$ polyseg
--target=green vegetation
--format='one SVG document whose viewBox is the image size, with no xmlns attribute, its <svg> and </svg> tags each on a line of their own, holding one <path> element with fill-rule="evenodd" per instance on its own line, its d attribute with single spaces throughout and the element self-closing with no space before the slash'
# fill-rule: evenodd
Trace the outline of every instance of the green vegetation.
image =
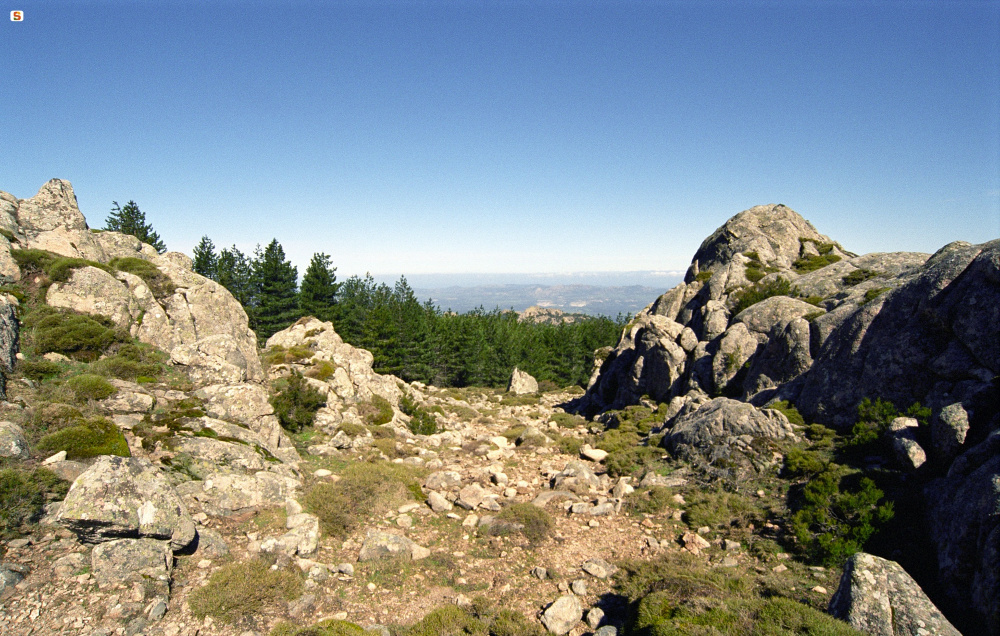
<svg viewBox="0 0 1000 636">
<path fill-rule="evenodd" d="M 745 275 L 747 279 L 753 283 L 758 282 L 768 274 L 779 271 L 777 267 L 771 266 L 765 266 L 760 259 L 758 252 L 753 251 L 742 254 L 751 260 L 745 264 Z"/>
<path fill-rule="evenodd" d="M 104 455 L 130 456 L 129 447 L 121 431 L 110 421 L 102 417 L 77 418 L 74 424 L 43 436 L 37 444 L 38 452 L 50 454 L 65 450 L 69 459 L 78 459 Z"/>
<path fill-rule="evenodd" d="M 827 468 L 810 479 L 802 490 L 801 499 L 794 503 L 795 511 L 791 519 L 791 528 L 797 540 L 799 549 L 809 560 L 829 566 L 840 566 L 847 557 L 861 550 L 878 527 L 888 522 L 895 515 L 893 502 L 882 503 L 884 494 L 871 479 L 859 475 L 834 464 L 830 464 Z"/>
<path fill-rule="evenodd" d="M 663 511 L 669 507 L 672 500 L 673 494 L 669 488 L 657 486 L 638 488 L 627 497 L 625 504 L 625 508 L 629 513 L 638 515 L 645 514 L 657 514 Z"/>
<path fill-rule="evenodd" d="M 307 628 L 301 629 L 292 624 L 283 621 L 278 623 L 271 631 L 269 636 L 364 636 L 376 634 L 378 632 L 368 631 L 353 623 L 334 619 L 326 619 Z"/>
<path fill-rule="evenodd" d="M 862 305 L 867 304 L 871 302 L 891 289 L 887 287 L 878 287 L 867 290 L 864 296 L 863 300 Z"/>
<path fill-rule="evenodd" d="M 821 254 L 799 258 L 793 262 L 793 267 L 796 272 L 801 273 L 805 273 L 812 272 L 842 260 L 840 256 L 832 254 Z"/>
<path fill-rule="evenodd" d="M 150 245 L 159 253 L 165 253 L 166 247 L 159 236 L 153 229 L 151 224 L 146 222 L 145 214 L 139 208 L 135 202 L 130 199 L 124 207 L 120 207 L 117 202 L 113 200 L 113 206 L 110 214 L 106 221 L 104 230 L 133 235 L 141 241 Z"/>
<path fill-rule="evenodd" d="M 92 316 L 80 314 L 66 310 L 58 310 L 44 305 L 33 309 L 22 318 L 22 333 L 30 340 L 34 355 L 39 355 L 50 352 L 57 352 L 82 361 L 94 361 L 111 345 L 130 341 L 128 334 L 117 328 L 111 320 L 102 316 Z"/>
<path fill-rule="evenodd" d="M 792 425 L 803 426 L 805 425 L 805 421 L 803 417 L 795 407 L 785 400 L 781 400 L 770 403 L 765 407 L 781 412 Z"/>
<path fill-rule="evenodd" d="M 479 597 L 474 600 L 471 608 L 467 609 L 452 605 L 446 605 L 431 611 L 422 620 L 408 628 L 403 628 L 398 631 L 399 636 L 542 636 L 546 633 L 539 625 L 526 619 L 516 611 L 497 606 L 495 602 Z"/>
<path fill-rule="evenodd" d="M 551 535 L 554 525 L 552 518 L 545 510 L 530 503 L 515 503 L 503 509 L 497 517 L 497 523 L 490 527 L 490 534 L 496 535 L 510 533 L 512 528 L 517 527 L 516 532 L 520 533 L 533 545 L 537 545 L 547 539 Z"/>
<path fill-rule="evenodd" d="M 112 269 L 133 274 L 137 276 L 143 280 L 157 299 L 163 299 L 173 294 L 177 286 L 170 278 L 149 261 L 134 257 L 114 258 L 108 264 Z"/>
<path fill-rule="evenodd" d="M 584 418 L 578 415 L 561 412 L 556 412 L 551 416 L 550 420 L 562 428 L 577 428 L 585 425 L 589 422 Z"/>
<path fill-rule="evenodd" d="M 700 282 L 706 282 L 712 278 L 713 272 L 706 270 L 698 273 L 695 277 L 695 281 Z"/>
<path fill-rule="evenodd" d="M 324 253 L 315 253 L 312 258 L 304 274 L 297 299 L 300 314 L 304 316 L 313 316 L 324 321 L 334 320 L 338 293 L 341 286 L 336 279 L 336 267 L 332 266 L 330 257 Z"/>
<path fill-rule="evenodd" d="M 116 393 L 117 389 L 103 377 L 95 374 L 87 373 L 72 377 L 65 383 L 74 392 L 78 400 L 84 401 L 89 400 L 101 400 L 110 397 Z"/>
<path fill-rule="evenodd" d="M 195 590 L 189 597 L 191 613 L 199 619 L 209 616 L 224 623 L 233 624 L 259 614 L 263 610 L 274 607 L 283 601 L 291 601 L 301 595 L 304 588 L 301 576 L 291 567 L 283 569 L 272 570 L 269 562 L 259 559 L 225 565 L 214 572 L 206 585 Z"/>
<path fill-rule="evenodd" d="M 745 309 L 768 298 L 775 296 L 787 296 L 791 294 L 791 286 L 790 282 L 782 278 L 776 278 L 766 282 L 760 282 L 748 287 L 733 293 L 732 298 L 736 301 L 732 312 L 734 316 L 737 315 Z"/>
<path fill-rule="evenodd" d="M 58 363 L 43 359 L 37 360 L 22 360 L 17 362 L 17 372 L 24 377 L 28 378 L 35 381 L 41 381 L 51 377 L 57 376 L 64 372 L 64 367 Z"/>
<path fill-rule="evenodd" d="M 405 414 L 411 417 L 409 428 L 412 433 L 419 435 L 431 435 L 437 432 L 437 423 L 435 417 L 427 410 L 419 405 L 405 392 L 400 400 L 399 408 Z"/>
<path fill-rule="evenodd" d="M 351 464 L 342 472 L 340 480 L 333 484 L 323 483 L 315 485 L 306 493 L 303 502 L 306 509 L 318 516 L 324 533 L 339 538 L 345 537 L 356 527 L 367 522 L 369 517 L 380 516 L 406 502 L 414 500 L 422 501 L 426 498 L 422 491 L 413 471 L 404 465 L 385 462 L 356 462 Z"/>
<path fill-rule="evenodd" d="M 165 364 L 168 358 L 166 354 L 144 343 L 125 343 L 116 348 L 113 355 L 109 355 L 91 364 L 90 369 L 93 373 L 125 380 L 136 381 L 143 377 L 150 378 L 157 378 L 163 373 Z"/>
<path fill-rule="evenodd" d="M 326 404 L 326 398 L 322 393 L 309 384 L 307 380 L 299 373 L 294 373 L 289 376 L 275 381 L 272 387 L 272 394 L 269 400 L 283 428 L 293 433 L 298 432 L 313 423 L 317 411 Z"/>
<path fill-rule="evenodd" d="M 15 538 L 23 524 L 33 523 L 41 517 L 46 503 L 64 498 L 70 484 L 44 468 L 27 471 L 14 468 L 0 469 L 0 538 L 5 539 Z"/>
<path fill-rule="evenodd" d="M 879 275 L 879 273 L 875 271 L 863 268 L 859 268 L 842 277 L 843 284 L 847 286 L 854 286 Z"/>
<path fill-rule="evenodd" d="M 856 636 L 860 633 L 816 608 L 774 594 L 769 583 L 764 577 L 732 568 L 710 569 L 698 558 L 682 553 L 669 553 L 659 560 L 623 563 L 617 590 L 630 601 L 630 613 L 625 630 L 626 635 L 661 636 L 702 635 L 721 636 L 791 636 L 799 634 L 810 634 L 828 636 Z"/>
<path fill-rule="evenodd" d="M 373 394 L 370 400 L 366 402 L 358 403 L 357 407 L 360 416 L 371 426 L 380 426 L 388 423 L 392 420 L 394 415 L 392 406 L 386 399 L 379 395 Z"/>
</svg>

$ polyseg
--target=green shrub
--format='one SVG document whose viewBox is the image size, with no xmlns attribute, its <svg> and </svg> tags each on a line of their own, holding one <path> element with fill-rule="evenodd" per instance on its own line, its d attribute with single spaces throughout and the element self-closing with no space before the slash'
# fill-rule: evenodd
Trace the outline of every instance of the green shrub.
<svg viewBox="0 0 1000 636">
<path fill-rule="evenodd" d="M 797 448 L 791 448 L 785 456 L 784 463 L 785 471 L 787 475 L 794 478 L 799 477 L 813 476 L 823 472 L 828 468 L 829 462 L 824 460 L 822 456 L 815 452 L 807 451 Z"/>
<path fill-rule="evenodd" d="M 781 400 L 770 403 L 765 407 L 781 412 L 792 425 L 804 426 L 805 422 L 803 417 L 794 406 L 792 406 L 787 400 Z"/>
<path fill-rule="evenodd" d="M 118 347 L 114 355 L 103 358 L 93 363 L 90 368 L 92 372 L 111 377 L 127 380 L 137 381 L 140 375 L 154 380 L 163 373 L 163 365 L 167 358 L 165 354 L 145 344 L 126 343 Z"/>
<path fill-rule="evenodd" d="M 878 297 L 891 289 L 887 287 L 878 287 L 867 290 L 864 296 L 863 300 L 862 305 L 867 304 L 878 298 Z"/>
<path fill-rule="evenodd" d="M 305 372 L 306 376 L 322 381 L 326 381 L 334 375 L 336 368 L 331 362 L 324 360 L 320 360 L 314 362 L 312 367 Z"/>
<path fill-rule="evenodd" d="M 540 399 L 538 394 L 525 394 L 519 395 L 512 393 L 505 393 L 500 401 L 500 405 L 511 406 L 524 406 L 537 405 Z"/>
<path fill-rule="evenodd" d="M 719 489 L 712 491 L 699 491 L 690 497 L 684 517 L 685 522 L 691 527 L 696 528 L 707 526 L 713 528 L 740 527 L 747 527 L 752 524 L 760 525 L 765 516 L 752 500 L 740 494 Z"/>
<path fill-rule="evenodd" d="M 556 445 L 560 452 L 572 456 L 578 456 L 584 442 L 578 438 L 571 436 L 559 436 L 556 440 Z"/>
<path fill-rule="evenodd" d="M 472 615 L 486 626 L 489 636 L 544 636 L 546 632 L 541 626 L 527 619 L 519 613 L 504 606 L 503 602 L 483 597 L 477 597 L 473 600 L 470 610 Z"/>
<path fill-rule="evenodd" d="M 420 621 L 404 631 L 407 636 L 464 636 L 468 635 L 483 636 L 488 636 L 487 626 L 465 610 L 455 605 L 446 605 L 431 611 Z"/>
<path fill-rule="evenodd" d="M 650 487 L 643 487 L 636 489 L 633 493 L 629 494 L 625 502 L 625 507 L 627 511 L 633 514 L 657 514 L 663 511 L 669 507 L 672 501 L 672 493 L 670 489 L 662 486 L 654 486 Z"/>
<path fill-rule="evenodd" d="M 400 400 L 400 410 L 411 418 L 409 424 L 409 428 L 412 433 L 419 435 L 431 435 L 437 432 L 437 422 L 434 416 L 427 410 L 417 404 L 408 394 L 404 393 Z"/>
<path fill-rule="evenodd" d="M 551 416 L 550 421 L 555 423 L 562 428 L 576 428 L 588 423 L 586 419 L 580 416 L 562 412 L 556 412 Z"/>
<path fill-rule="evenodd" d="M 864 268 L 859 268 L 842 277 L 843 284 L 847 286 L 855 286 L 873 277 L 878 276 L 878 272 Z"/>
<path fill-rule="evenodd" d="M 835 464 L 830 464 L 827 469 L 813 477 L 804 487 L 801 496 L 795 505 L 796 510 L 791 518 L 791 528 L 797 540 L 798 549 L 810 560 L 829 566 L 840 566 L 846 558 L 861 550 L 874 532 L 894 516 L 893 502 L 881 503 L 884 493 L 868 478 L 855 479 L 858 475 L 849 473 Z"/>
<path fill-rule="evenodd" d="M 50 377 L 59 375 L 64 371 L 64 367 L 58 363 L 43 359 L 37 360 L 22 360 L 17 363 L 17 371 L 24 377 L 37 381 L 41 381 Z"/>
<path fill-rule="evenodd" d="M 108 265 L 116 270 L 134 274 L 143 280 L 149 288 L 155 298 L 161 299 L 171 295 L 175 292 L 177 286 L 168 275 L 159 270 L 152 262 L 136 257 L 125 257 L 112 259 Z"/>
<path fill-rule="evenodd" d="M 118 390 L 102 376 L 86 373 L 70 378 L 66 383 L 69 388 L 73 390 L 79 400 L 101 400 L 109 397 L 115 394 Z"/>
<path fill-rule="evenodd" d="M 358 404 L 357 406 L 360 416 L 371 426 L 380 426 L 388 423 L 392 420 L 394 415 L 392 406 L 386 399 L 381 396 L 373 394 L 371 398 L 368 402 Z"/>
<path fill-rule="evenodd" d="M 811 323 L 816 319 L 826 314 L 826 311 L 816 311 L 814 312 L 810 312 L 804 315 L 803 317 L 806 321 Z"/>
<path fill-rule="evenodd" d="M 637 445 L 632 447 L 619 449 L 609 453 L 604 462 L 608 475 L 614 477 L 631 475 L 646 467 L 661 456 L 662 451 L 655 447 L 644 445 Z"/>
<path fill-rule="evenodd" d="M 841 257 L 833 254 L 828 253 L 818 255 L 808 256 L 800 258 L 793 262 L 793 267 L 796 272 L 801 273 L 806 273 L 818 270 L 841 260 Z"/>
<path fill-rule="evenodd" d="M 60 256 L 43 250 L 29 249 L 27 250 L 11 250 L 11 254 L 22 270 L 26 272 L 44 273 L 52 281 L 64 282 L 68 280 L 73 270 L 79 268 L 89 266 L 101 269 L 110 273 L 113 269 L 106 265 L 86 259 Z"/>
<path fill-rule="evenodd" d="M 378 632 L 368 631 L 353 623 L 335 619 L 326 619 L 307 628 L 298 629 L 295 625 L 283 621 L 278 623 L 271 631 L 269 636 L 360 636 L 373 635 Z"/>
<path fill-rule="evenodd" d="M 495 524 L 490 529 L 491 534 L 504 533 L 513 523 L 522 526 L 518 531 L 533 545 L 539 544 L 551 535 L 554 525 L 552 518 L 544 509 L 529 503 L 516 503 L 504 508 L 496 519 L 502 523 Z"/>
<path fill-rule="evenodd" d="M 410 500 L 422 501 L 426 499 L 412 470 L 402 464 L 356 462 L 348 466 L 341 475 L 341 479 L 335 483 L 322 483 L 315 486 L 306 493 L 303 503 L 308 510 L 319 517 L 324 533 L 339 538 L 345 537 L 358 525 L 366 523 L 368 517 L 379 516 Z"/>
<path fill-rule="evenodd" d="M 262 610 L 273 608 L 283 601 L 290 601 L 300 596 L 304 588 L 302 578 L 290 568 L 271 570 L 271 564 L 263 560 L 257 559 L 249 561 L 228 564 L 215 571 L 204 586 L 193 591 L 189 597 L 189 604 L 192 614 L 200 620 L 210 616 L 224 623 L 233 624 L 260 614 Z"/>
<path fill-rule="evenodd" d="M 733 311 L 733 316 L 737 315 L 745 309 L 768 298 L 775 296 L 788 296 L 791 292 L 791 285 L 788 280 L 781 278 L 776 278 L 769 281 L 756 284 L 747 288 L 734 292 L 733 297 L 736 302 Z"/>
<path fill-rule="evenodd" d="M 84 361 L 94 361 L 112 344 L 128 342 L 130 338 L 128 334 L 115 326 L 111 320 L 102 316 L 92 316 L 57 310 L 46 305 L 34 309 L 25 316 L 22 322 L 23 332 L 33 347 L 35 354 L 56 352 Z"/>
<path fill-rule="evenodd" d="M 272 387 L 274 392 L 269 400 L 283 428 L 293 433 L 301 431 L 305 427 L 312 425 L 317 411 L 326 404 L 326 399 L 320 391 L 310 385 L 300 373 L 294 373 L 288 377 L 277 380 Z"/>
<path fill-rule="evenodd" d="M 102 417 L 94 417 L 86 419 L 79 419 L 78 423 L 43 436 L 37 445 L 39 452 L 50 454 L 65 450 L 69 459 L 78 459 L 104 455 L 130 456 L 129 447 L 122 433 L 112 422 Z"/>
<path fill-rule="evenodd" d="M 712 278 L 713 272 L 706 270 L 698 273 L 695 277 L 695 281 L 700 282 L 706 282 Z"/>
<path fill-rule="evenodd" d="M 0 469 L 0 538 L 11 539 L 18 535 L 19 528 L 24 524 L 36 521 L 41 517 L 46 503 L 64 498 L 70 484 L 44 468 L 38 468 L 29 472 L 12 468 Z"/>
</svg>

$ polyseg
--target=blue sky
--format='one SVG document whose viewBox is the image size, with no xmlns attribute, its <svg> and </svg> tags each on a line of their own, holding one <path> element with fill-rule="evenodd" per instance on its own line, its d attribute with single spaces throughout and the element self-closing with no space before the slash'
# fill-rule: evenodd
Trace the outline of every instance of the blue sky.
<svg viewBox="0 0 1000 636">
<path fill-rule="evenodd" d="M 702 239 L 734 213 L 760 203 L 785 203 L 852 251 L 933 251 L 953 239 L 980 242 L 1000 236 L 1000 3 L 994 2 L 177 2 L 1 1 L 0 54 L 5 69 L 0 110 L 0 189 L 28 198 L 52 176 L 71 180 L 91 227 L 101 227 L 113 201 L 136 200 L 171 249 L 189 252 L 204 233 L 220 246 L 235 244 L 246 252 L 276 237 L 302 272 L 313 251 L 330 253 L 341 275 L 363 273 L 632 271 L 684 269 Z M 11 8 L 25 11 L 23 23 L 7 21 Z"/>
</svg>

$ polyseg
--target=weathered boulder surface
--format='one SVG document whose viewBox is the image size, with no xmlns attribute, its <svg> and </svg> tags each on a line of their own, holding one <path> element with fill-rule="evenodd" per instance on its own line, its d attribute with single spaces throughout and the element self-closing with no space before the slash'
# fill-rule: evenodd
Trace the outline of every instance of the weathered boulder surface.
<svg viewBox="0 0 1000 636">
<path fill-rule="evenodd" d="M 541 621 L 548 631 L 553 634 L 560 635 L 569 633 L 583 618 L 583 610 L 582 605 L 578 597 L 573 594 L 560 597 L 547 608 L 542 614 Z"/>
<path fill-rule="evenodd" d="M 414 542 L 406 537 L 377 530 L 368 530 L 358 558 L 359 562 L 377 561 L 390 559 L 419 560 L 425 558 L 430 555 L 430 551 Z"/>
<path fill-rule="evenodd" d="M 345 343 L 335 331 L 331 322 L 324 322 L 312 317 L 308 317 L 273 335 L 266 341 L 267 350 L 300 348 L 310 351 L 312 355 L 293 363 L 272 365 L 272 378 L 287 373 L 290 368 L 302 372 L 317 370 L 325 363 L 330 365 L 332 373 L 320 383 L 328 386 L 327 392 L 328 406 L 339 408 L 353 402 L 370 400 L 373 395 L 378 395 L 394 406 L 398 405 L 402 392 L 398 385 L 403 382 L 394 376 L 377 374 L 372 370 L 373 357 L 371 353 Z"/>
<path fill-rule="evenodd" d="M 875 636 L 961 636 L 959 632 L 930 601 L 920 587 L 899 564 L 865 553 L 857 553 L 848 560 L 838 589 L 831 600 L 829 610 L 832 615 L 847 622 L 857 630 Z"/>
<path fill-rule="evenodd" d="M 916 402 L 938 408 L 957 401 L 968 402 L 987 387 L 1000 370 L 1000 282 L 1000 240 L 979 245 L 957 242 L 943 247 L 901 285 L 862 306 L 828 336 L 804 380 L 796 405 L 809 418 L 843 426 L 853 422 L 854 409 L 862 398 L 882 398 L 904 406 Z"/>
<path fill-rule="evenodd" d="M 111 456 L 102 456 L 74 482 L 59 510 L 56 521 L 73 531 L 84 541 L 95 543 L 121 538 L 145 538 L 169 540 L 175 549 L 182 549 L 194 540 L 196 533 L 194 523 L 182 502 L 161 471 L 146 459 Z"/>
<path fill-rule="evenodd" d="M 19 459 L 26 459 L 30 455 L 23 429 L 19 426 L 11 422 L 0 422 L 0 457 Z"/>
<path fill-rule="evenodd" d="M 518 395 L 538 393 L 538 385 L 537 381 L 533 376 L 515 367 L 509 381 L 507 391 Z"/>
<path fill-rule="evenodd" d="M 16 300 L 5 295 L 0 295 L 0 400 L 6 399 L 6 378 L 8 374 L 12 373 L 16 362 L 16 355 L 19 350 L 19 342 L 20 324 L 16 317 Z"/>
<path fill-rule="evenodd" d="M 931 536 L 936 545 L 940 581 L 953 606 L 972 610 L 993 635 L 1000 633 L 1000 513 L 1000 427 L 1000 416 L 994 412 L 994 429 L 985 440 L 958 457 L 951 465 L 946 477 L 934 481 L 925 490 Z"/>
<path fill-rule="evenodd" d="M 688 412 L 678 415 L 665 440 L 666 445 L 677 453 L 686 448 L 693 451 L 709 452 L 719 445 L 744 436 L 749 438 L 748 442 L 755 438 L 776 439 L 796 438 L 794 430 L 784 415 L 773 409 L 760 410 L 750 404 L 723 397 L 714 399 Z"/>
</svg>

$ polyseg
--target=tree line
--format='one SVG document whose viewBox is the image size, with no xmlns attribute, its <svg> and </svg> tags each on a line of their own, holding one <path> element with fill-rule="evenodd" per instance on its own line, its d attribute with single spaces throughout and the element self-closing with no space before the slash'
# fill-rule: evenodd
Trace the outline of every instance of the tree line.
<svg viewBox="0 0 1000 636">
<path fill-rule="evenodd" d="M 288 261 L 278 240 L 272 240 L 263 250 L 259 245 L 250 257 L 234 246 L 217 250 L 213 242 L 205 235 L 194 249 L 194 271 L 225 286 L 243 306 L 261 342 L 298 319 L 310 315 L 333 323 L 337 332 L 347 343 L 372 351 L 375 372 L 395 374 L 407 381 L 419 381 L 438 386 L 505 386 L 515 365 L 543 382 L 547 381 L 560 386 L 585 385 L 591 373 L 594 350 L 617 342 L 624 320 L 600 317 L 569 324 L 552 325 L 518 321 L 516 312 L 479 309 L 461 314 L 442 310 L 429 301 L 421 303 L 403 276 L 392 286 L 377 282 L 370 276 L 353 276 L 339 283 L 329 254 L 314 253 L 299 285 L 297 268 Z"/>
</svg>

